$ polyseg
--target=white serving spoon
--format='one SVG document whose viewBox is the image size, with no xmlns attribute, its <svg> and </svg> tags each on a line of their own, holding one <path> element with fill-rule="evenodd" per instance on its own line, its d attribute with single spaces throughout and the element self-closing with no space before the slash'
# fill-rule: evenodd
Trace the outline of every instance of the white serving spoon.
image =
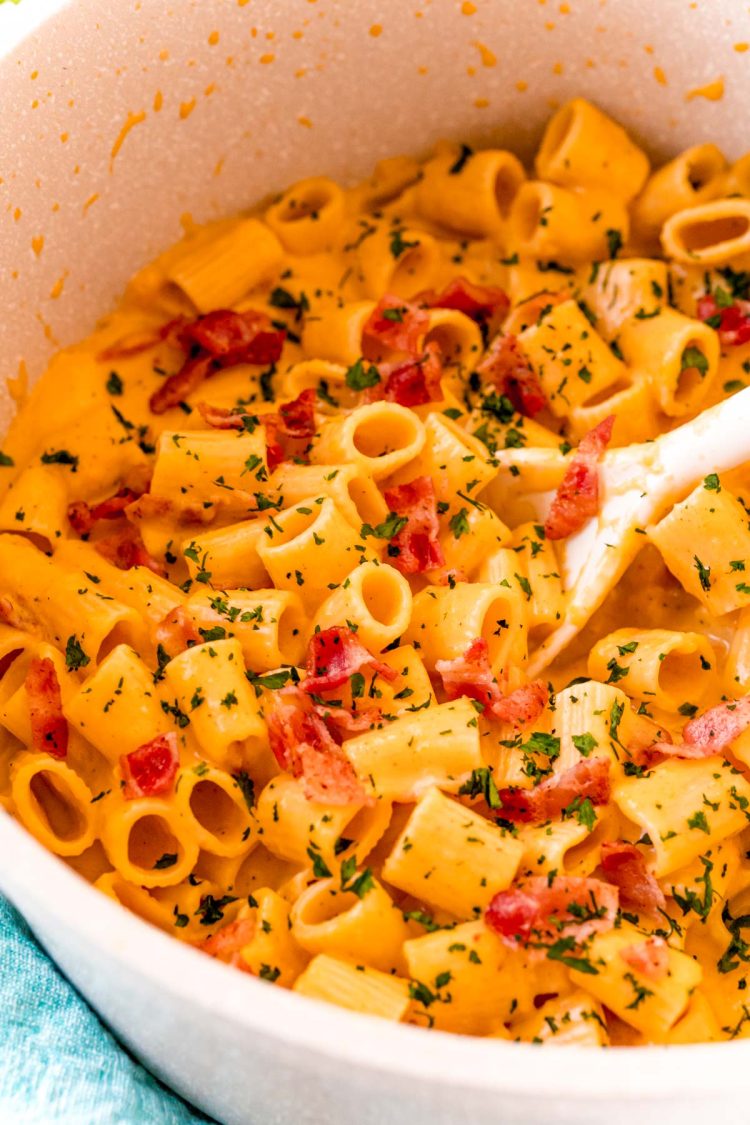
<svg viewBox="0 0 750 1125">
<path fill-rule="evenodd" d="M 681 500 L 709 473 L 729 471 L 750 461 L 750 388 L 746 388 L 680 427 L 649 442 L 607 451 L 599 464 L 600 510 L 577 534 L 558 544 L 562 582 L 568 598 L 564 619 L 529 658 L 529 676 L 537 677 L 579 632 L 625 572 L 644 543 L 643 530 L 659 520 L 673 504 Z M 501 450 L 496 455 L 502 470 L 520 466 L 534 450 Z M 545 518 L 555 492 L 540 490 L 524 497 L 536 510 L 540 519 Z"/>
</svg>

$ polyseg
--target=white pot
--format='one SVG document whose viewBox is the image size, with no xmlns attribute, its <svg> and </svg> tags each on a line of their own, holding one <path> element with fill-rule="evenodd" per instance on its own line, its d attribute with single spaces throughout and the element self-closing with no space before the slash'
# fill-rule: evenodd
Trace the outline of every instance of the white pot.
<svg viewBox="0 0 750 1125">
<path fill-rule="evenodd" d="M 0 8 L 0 416 L 10 408 L 5 383 L 24 364 L 33 378 L 54 349 L 89 331 L 97 314 L 110 307 L 132 272 L 179 235 L 182 214 L 200 220 L 230 213 L 311 172 L 353 180 L 385 154 L 426 151 L 441 136 L 512 145 L 528 157 L 550 108 L 575 93 L 590 97 L 621 120 L 658 156 L 710 138 L 735 157 L 750 143 L 745 124 L 750 81 L 747 55 L 734 45 L 750 42 L 749 8 L 737 0 L 571 0 L 569 5 L 546 0 L 144 0 L 139 3 L 86 0 L 23 0 Z M 91 888 L 0 813 L 0 887 L 20 908 L 51 955 L 132 1050 L 162 1078 L 223 1123 L 271 1122 L 277 1125 L 416 1125 L 611 1122 L 746 1122 L 750 1083 L 750 1043 L 591 1052 L 464 1038 L 389 1024 L 317 1004 L 232 970 L 166 937 Z M 686 95 L 723 76 L 724 98 Z"/>
</svg>

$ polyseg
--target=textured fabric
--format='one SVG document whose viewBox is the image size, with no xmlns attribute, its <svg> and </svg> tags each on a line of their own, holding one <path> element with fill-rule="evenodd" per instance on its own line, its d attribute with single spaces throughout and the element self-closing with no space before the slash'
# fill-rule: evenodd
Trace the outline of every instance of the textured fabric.
<svg viewBox="0 0 750 1125">
<path fill-rule="evenodd" d="M 209 1120 L 165 1089 L 124 1050 L 39 947 L 17 911 L 0 898 L 0 1122 L 16 1122 L 26 1125 L 188 1125 Z"/>
</svg>

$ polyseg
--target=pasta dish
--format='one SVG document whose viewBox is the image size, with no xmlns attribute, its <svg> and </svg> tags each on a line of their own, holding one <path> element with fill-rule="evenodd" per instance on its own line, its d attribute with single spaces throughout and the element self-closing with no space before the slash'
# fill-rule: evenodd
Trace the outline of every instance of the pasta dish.
<svg viewBox="0 0 750 1125">
<path fill-rule="evenodd" d="M 624 129 L 587 101 L 575 98 L 550 119 L 530 172 L 511 152 L 444 142 L 427 159 L 383 159 L 368 180 L 345 189 L 322 175 L 299 182 L 251 214 L 198 226 L 133 278 L 120 304 L 86 341 L 60 352 L 17 410 L 0 457 L 0 803 L 44 845 L 102 891 L 159 928 L 246 974 L 363 1013 L 440 1030 L 517 1041 L 601 1046 L 692 1043 L 750 1035 L 750 474 L 750 155 L 731 164 L 713 143 L 698 144 L 657 169 Z"/>
</svg>

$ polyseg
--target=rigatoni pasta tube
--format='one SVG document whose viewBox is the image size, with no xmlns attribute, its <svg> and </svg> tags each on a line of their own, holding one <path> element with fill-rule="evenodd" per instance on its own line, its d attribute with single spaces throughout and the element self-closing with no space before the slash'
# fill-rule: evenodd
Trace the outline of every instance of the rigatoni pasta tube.
<svg viewBox="0 0 750 1125">
<path fill-rule="evenodd" d="M 307 255 L 331 248 L 338 239 L 345 213 L 345 199 L 341 188 L 331 179 L 321 176 L 302 180 L 286 191 L 265 213 L 266 222 L 287 250 L 294 254 Z"/>
<path fill-rule="evenodd" d="M 293 991 L 315 999 L 321 999 L 356 1012 L 377 1016 L 397 1022 L 403 1019 L 409 1007 L 409 988 L 406 980 L 383 973 L 373 968 L 354 964 L 325 954 L 320 954 L 313 959 L 303 973 L 297 978 Z"/>
<path fill-rule="evenodd" d="M 151 672 L 129 645 L 118 645 L 101 663 L 96 670 L 64 704 L 65 718 L 78 729 L 83 736 L 114 764 L 124 755 L 147 743 L 157 735 L 170 729 L 170 723 L 162 708 Z"/>
<path fill-rule="evenodd" d="M 263 223 L 255 219 L 242 219 L 217 237 L 186 242 L 183 249 L 175 256 L 167 271 L 168 280 L 185 292 L 199 312 L 204 313 L 233 305 L 264 280 L 273 274 L 282 258 L 282 247 L 272 231 Z"/>
<path fill-rule="evenodd" d="M 230 857 L 246 854 L 257 842 L 254 832 L 255 824 L 238 781 L 225 771 L 202 764 L 198 767 L 180 770 L 175 786 L 175 803 L 191 826 L 200 847 L 217 855 Z"/>
<path fill-rule="evenodd" d="M 11 793 L 16 814 L 29 832 L 51 851 L 60 856 L 69 857 L 79 855 L 92 845 L 97 836 L 95 806 L 91 804 L 93 795 L 84 782 L 66 763 L 46 754 L 27 752 L 15 757 L 11 770 Z"/>
<path fill-rule="evenodd" d="M 727 176 L 727 160 L 715 144 L 705 143 L 690 147 L 665 164 L 650 176 L 632 208 L 634 232 L 638 238 L 648 241 L 656 240 L 665 221 L 676 212 L 707 202 L 722 194 Z"/>
<path fill-rule="evenodd" d="M 406 641 L 415 645 L 429 670 L 434 672 L 436 660 L 461 657 L 475 638 L 483 638 L 488 644 L 490 664 L 495 674 L 510 661 L 520 661 L 525 657 L 527 632 L 525 614 L 522 603 L 511 587 L 492 582 L 478 583 L 457 582 L 453 587 L 435 586 L 424 588 L 413 600 L 411 621 L 405 636 Z"/>
<path fill-rule="evenodd" d="M 317 438 L 313 440 L 310 457 L 314 463 L 325 464 L 343 462 L 358 465 L 377 481 L 391 475 L 418 456 L 424 447 L 426 435 L 424 426 L 411 410 L 396 403 L 382 401 L 360 406 L 342 419 L 324 423 Z"/>
<path fill-rule="evenodd" d="M 669 288 L 667 264 L 662 260 L 645 258 L 628 258 L 602 263 L 590 277 L 583 291 L 586 306 L 595 318 L 595 326 L 599 334 L 610 342 L 616 338 L 623 324 L 632 318 L 647 319 L 655 315 L 655 311 L 667 305 Z"/>
<path fill-rule="evenodd" d="M 164 691 L 167 701 L 188 718 L 191 730 L 206 757 L 211 763 L 230 770 L 250 765 L 262 752 L 267 743 L 267 734 L 257 701 L 246 678 L 241 646 L 236 638 L 209 642 L 187 649 L 169 662 L 164 669 Z"/>
<path fill-rule="evenodd" d="M 482 914 L 495 894 L 509 886 L 517 872 L 524 846 L 509 833 L 433 788 L 426 793 L 415 807 L 402 833 L 385 862 L 382 871 L 384 881 L 434 907 L 445 910 L 455 918 L 469 920 Z"/>
<path fill-rule="evenodd" d="M 406 632 L 411 617 L 412 596 L 408 581 L 393 566 L 373 560 L 356 567 L 321 605 L 315 616 L 312 629 L 325 629 L 351 621 L 356 627 L 358 638 L 370 651 L 379 653 Z"/>
<path fill-rule="evenodd" d="M 159 439 L 151 487 L 154 496 L 169 498 L 182 506 L 195 502 L 203 503 L 207 497 L 231 498 L 232 491 L 239 490 L 244 494 L 256 491 L 259 485 L 267 479 L 265 430 L 259 424 L 253 432 L 231 430 L 221 431 L 163 432 Z"/>
<path fill-rule="evenodd" d="M 218 592 L 198 591 L 190 596 L 186 604 L 187 612 L 206 640 L 216 640 L 234 636 L 239 640 L 246 664 L 256 672 L 269 671 L 283 664 L 298 664 L 302 659 L 308 626 L 300 598 L 293 591 L 271 589 L 250 591 L 229 589 Z"/>
<path fill-rule="evenodd" d="M 195 865 L 199 850 L 193 827 L 185 818 L 172 800 L 155 797 L 142 797 L 127 801 L 115 795 L 102 801 L 101 839 L 110 862 L 124 878 L 140 886 L 149 887 L 174 885 L 187 878 Z"/>
<path fill-rule="evenodd" d="M 239 953 L 244 966 L 256 976 L 277 982 L 282 987 L 291 987 L 308 962 L 309 956 L 297 943 L 291 931 L 288 903 L 272 889 L 265 887 L 254 892 L 248 913 L 255 921 L 254 934 Z"/>
<path fill-rule="evenodd" d="M 629 320 L 623 327 L 619 337 L 620 347 L 628 363 L 637 370 L 647 374 L 653 386 L 657 401 L 664 412 L 673 417 L 695 412 L 710 392 L 717 372 L 719 359 L 719 344 L 717 335 L 709 325 L 685 316 L 673 309 L 664 307 L 654 318 Z"/>
<path fill-rule="evenodd" d="M 645 153 L 632 141 L 625 129 L 602 111 L 583 98 L 577 97 L 563 105 L 548 122 L 535 161 L 536 170 L 540 178 L 568 187 L 602 189 L 628 203 L 641 190 L 649 171 L 649 162 Z"/>
<path fill-rule="evenodd" d="M 661 236 L 662 246 L 667 257 L 686 265 L 722 266 L 744 258 L 750 253 L 750 200 L 736 198 L 714 201 L 680 211 L 670 217 L 664 225 Z"/>
<path fill-rule="evenodd" d="M 705 634 L 685 633 L 664 629 L 642 630 L 634 628 L 624 628 L 606 636 L 595 645 L 589 656 L 588 671 L 593 679 L 620 683 L 624 691 L 632 697 L 647 700 L 662 710 L 677 712 L 684 703 L 699 705 L 714 685 L 716 660 L 713 648 Z"/>
<path fill-rule="evenodd" d="M 275 470 L 269 485 L 278 491 L 282 498 L 284 508 L 293 507 L 311 497 L 328 496 L 333 500 L 338 509 L 358 531 L 364 522 L 376 525 L 384 520 L 387 514 L 385 502 L 371 475 L 360 466 L 348 465 L 304 465 L 286 461 Z"/>
<path fill-rule="evenodd" d="M 22 471 L 0 502 L 0 530 L 25 534 L 42 539 L 46 550 L 50 548 L 62 537 L 68 533 L 69 527 L 67 512 L 70 497 L 66 484 L 58 468 L 42 465 L 31 465 Z"/>
<path fill-rule="evenodd" d="M 419 451 L 394 473 L 391 483 L 396 484 L 413 480 L 417 477 L 427 475 L 431 477 L 437 500 L 454 504 L 462 501 L 471 506 L 476 503 L 475 495 L 497 475 L 497 465 L 489 455 L 487 448 L 480 440 L 468 433 L 452 419 L 440 414 L 431 414 L 424 423 L 425 442 L 423 448 Z"/>
<path fill-rule="evenodd" d="M 383 293 L 388 292 L 405 299 L 435 284 L 441 262 L 441 252 L 438 242 L 427 232 L 410 226 L 406 227 L 394 220 L 392 227 L 383 227 L 363 241 L 357 253 L 358 271 L 367 295 L 377 300 Z"/>
<path fill-rule="evenodd" d="M 310 954 L 327 954 L 365 964 L 385 972 L 402 971 L 404 967 L 402 947 L 410 934 L 401 912 L 396 908 L 384 887 L 376 879 L 364 885 L 360 893 L 341 889 L 340 879 L 325 879 L 314 883 L 298 897 L 291 910 L 292 936 Z"/>
<path fill-rule="evenodd" d="M 306 355 L 315 357 L 346 368 L 354 365 L 362 355 L 364 328 L 376 305 L 376 301 L 364 300 L 355 302 L 347 302 L 340 305 L 332 304 L 324 307 L 318 317 L 307 319 L 303 330 L 302 343 Z"/>
<path fill-rule="evenodd" d="M 466 153 L 451 145 L 427 162 L 423 169 L 423 175 L 416 189 L 416 202 L 419 212 L 430 221 L 442 224 L 459 233 L 475 237 L 497 236 L 502 234 L 512 201 L 525 178 L 523 166 L 514 154 L 503 150 L 490 150 Z"/>
<path fill-rule="evenodd" d="M 267 533 L 258 544 L 258 553 L 276 588 L 295 591 L 309 613 L 315 612 L 335 584 L 342 582 L 351 571 L 368 557 L 367 549 L 359 535 L 338 510 L 330 498 L 318 497 L 284 511 L 268 525 Z"/>
<path fill-rule="evenodd" d="M 378 797 L 396 801 L 414 801 L 432 784 L 451 792 L 456 792 L 467 775 L 482 765 L 476 709 L 467 698 L 434 706 L 413 715 L 405 714 L 380 729 L 375 729 L 346 740 L 343 748 L 365 786 L 371 788 Z"/>
<path fill-rule="evenodd" d="M 210 580 L 216 588 L 227 588 L 246 587 L 254 589 L 269 585 L 269 576 L 258 552 L 258 547 L 268 525 L 268 519 L 259 518 L 233 524 L 213 530 L 201 531 L 182 541 L 181 548 L 191 577 L 194 581 L 199 573 L 211 574 Z"/>
<path fill-rule="evenodd" d="M 602 192 L 575 192 L 542 181 L 528 181 L 521 186 L 512 204 L 508 225 L 510 242 L 517 247 L 520 255 L 538 259 L 550 259 L 576 263 L 608 257 L 610 243 L 616 234 L 618 241 L 627 239 L 629 224 L 627 209 L 623 204 Z"/>
</svg>

